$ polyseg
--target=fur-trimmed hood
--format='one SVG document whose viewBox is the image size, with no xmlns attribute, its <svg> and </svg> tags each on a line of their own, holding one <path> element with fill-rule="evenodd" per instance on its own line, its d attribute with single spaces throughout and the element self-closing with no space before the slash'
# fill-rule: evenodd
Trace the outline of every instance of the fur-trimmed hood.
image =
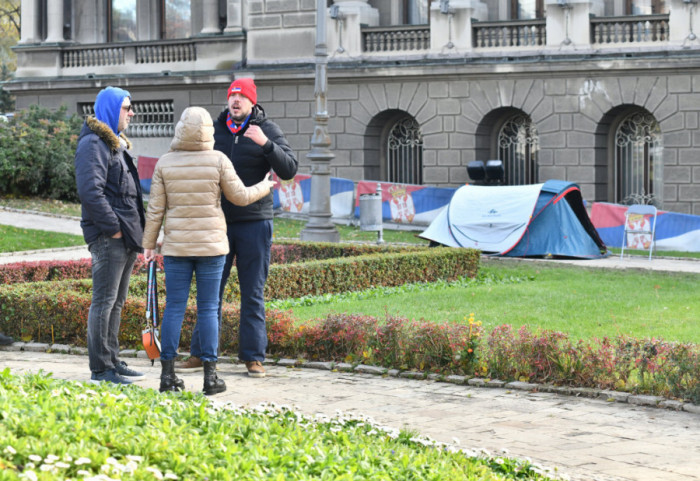
<svg viewBox="0 0 700 481">
<path fill-rule="evenodd" d="M 132 144 L 124 134 L 125 133 L 120 133 L 118 138 L 114 133 L 110 127 L 105 123 L 96 119 L 94 116 L 89 116 L 86 120 L 86 124 L 89 129 L 97 135 L 109 146 L 112 151 L 117 151 L 121 146 L 119 138 L 124 140 L 126 144 L 126 149 L 129 150 L 132 148 Z"/>
</svg>

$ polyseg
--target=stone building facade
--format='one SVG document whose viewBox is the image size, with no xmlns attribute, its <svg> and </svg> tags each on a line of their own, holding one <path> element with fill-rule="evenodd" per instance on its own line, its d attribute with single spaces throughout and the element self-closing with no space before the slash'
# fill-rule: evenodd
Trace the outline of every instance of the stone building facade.
<svg viewBox="0 0 700 481">
<path fill-rule="evenodd" d="M 473 160 L 502 159 L 506 169 L 505 183 L 519 184 L 561 179 L 578 183 L 587 202 L 653 202 L 664 210 L 700 215 L 700 42 L 693 32 L 700 32 L 700 16 L 696 3 L 683 0 L 658 1 L 544 0 L 521 1 L 329 0 L 325 6 L 328 57 L 315 56 L 317 0 L 68 1 L 22 0 L 22 40 L 16 48 L 19 69 L 9 87 L 16 96 L 18 109 L 37 104 L 55 108 L 65 103 L 71 112 L 90 113 L 95 94 L 106 85 L 117 85 L 130 90 L 137 115 L 128 133 L 138 155 L 159 156 L 168 149 L 174 123 L 186 106 L 201 105 L 215 115 L 224 107 L 226 88 L 233 77 L 252 76 L 258 85 L 258 101 L 286 133 L 301 162 L 300 172 L 310 172 L 311 161 L 307 157 L 315 121 L 315 61 L 321 57 L 328 62 L 328 110 L 332 152 L 331 175 L 356 180 L 379 180 L 454 187 L 470 180 L 466 167 Z"/>
</svg>

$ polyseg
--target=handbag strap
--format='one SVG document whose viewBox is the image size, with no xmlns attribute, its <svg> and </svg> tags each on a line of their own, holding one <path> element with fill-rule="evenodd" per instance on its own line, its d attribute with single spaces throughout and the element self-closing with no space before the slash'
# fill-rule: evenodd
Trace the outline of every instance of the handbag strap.
<svg viewBox="0 0 700 481">
<path fill-rule="evenodd" d="M 159 323 L 157 290 L 157 265 L 155 261 L 149 261 L 148 268 L 147 300 L 146 319 L 151 321 L 151 326 L 148 327 L 157 328 Z"/>
</svg>

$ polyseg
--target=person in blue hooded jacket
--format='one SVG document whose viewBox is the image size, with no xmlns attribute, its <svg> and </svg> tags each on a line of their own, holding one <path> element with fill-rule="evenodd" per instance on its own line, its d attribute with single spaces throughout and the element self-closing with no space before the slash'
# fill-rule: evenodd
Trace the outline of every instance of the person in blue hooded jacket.
<svg viewBox="0 0 700 481">
<path fill-rule="evenodd" d="M 141 189 L 137 170 L 130 152 L 131 144 L 124 134 L 134 114 L 129 91 L 114 87 L 107 87 L 98 93 L 94 107 L 95 115 L 87 118 L 80 132 L 75 158 L 76 184 L 81 203 L 81 227 L 92 258 L 92 278 L 93 282 L 92 301 L 88 314 L 87 341 L 91 381 L 104 381 L 120 384 L 129 384 L 145 375 L 129 368 L 119 357 L 119 331 L 122 309 L 126 299 L 130 277 L 138 253 L 143 252 L 142 242 L 145 219 Z"/>
</svg>

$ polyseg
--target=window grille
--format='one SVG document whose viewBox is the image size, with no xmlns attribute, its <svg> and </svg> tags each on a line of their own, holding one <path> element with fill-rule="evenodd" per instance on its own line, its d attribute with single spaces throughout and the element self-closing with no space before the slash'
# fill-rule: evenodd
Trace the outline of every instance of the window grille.
<svg viewBox="0 0 700 481">
<path fill-rule="evenodd" d="M 518 114 L 507 120 L 501 128 L 497 138 L 499 159 L 503 161 L 505 176 L 504 184 L 509 185 L 519 185 L 532 184 L 538 182 L 537 175 L 537 157 L 539 149 L 539 143 L 537 130 L 528 117 Z"/>
<path fill-rule="evenodd" d="M 174 106 L 172 100 L 164 100 L 160 101 L 144 101 L 140 102 L 132 101 L 132 107 L 135 114 L 126 131 L 127 137 L 172 137 L 174 134 Z M 79 104 L 78 111 L 85 117 L 89 115 L 94 115 L 94 103 Z"/>
<path fill-rule="evenodd" d="M 651 203 L 660 207 L 658 197 L 662 193 L 663 173 L 663 144 L 660 126 L 652 114 L 637 112 L 627 116 L 620 124 L 615 133 L 615 201 L 624 204 L 639 203 L 640 198 L 646 203 Z"/>
<path fill-rule="evenodd" d="M 387 182 L 414 184 L 422 184 L 422 169 L 423 140 L 418 123 L 412 118 L 403 118 L 392 127 L 387 138 L 387 161 L 386 178 Z"/>
</svg>

